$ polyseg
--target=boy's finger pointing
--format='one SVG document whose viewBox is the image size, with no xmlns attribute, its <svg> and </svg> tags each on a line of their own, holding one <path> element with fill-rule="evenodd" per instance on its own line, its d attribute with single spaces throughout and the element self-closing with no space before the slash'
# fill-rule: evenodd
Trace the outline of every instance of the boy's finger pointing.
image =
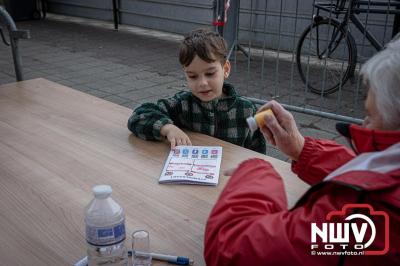
<svg viewBox="0 0 400 266">
<path fill-rule="evenodd" d="M 192 146 L 192 144 L 189 138 L 187 141 L 187 145 Z"/>
<path fill-rule="evenodd" d="M 170 140 L 171 145 L 171 149 L 174 149 L 176 145 L 176 141 L 174 138 Z"/>
</svg>

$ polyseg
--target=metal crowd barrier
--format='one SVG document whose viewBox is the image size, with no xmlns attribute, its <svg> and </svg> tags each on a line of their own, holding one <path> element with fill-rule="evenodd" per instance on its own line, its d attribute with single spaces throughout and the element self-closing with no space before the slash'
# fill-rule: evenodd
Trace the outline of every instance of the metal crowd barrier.
<svg viewBox="0 0 400 266">
<path fill-rule="evenodd" d="M 19 39 L 29 39 L 30 35 L 29 31 L 25 30 L 18 30 L 13 20 L 9 14 L 4 8 L 0 6 L 0 33 L 3 41 L 7 46 L 11 45 L 13 59 L 16 76 L 16 81 L 22 81 L 23 79 L 22 67 L 21 58 L 19 50 Z M 7 41 L 2 30 L 1 25 L 5 25 L 8 31 L 9 35 L 9 44 Z"/>
<path fill-rule="evenodd" d="M 365 61 L 382 48 L 399 31 L 400 1 L 390 0 L 371 1 L 351 0 L 330 0 L 320 1 L 310 0 L 262 1 L 216 0 L 215 17 L 217 21 L 222 19 L 223 23 L 214 24 L 227 41 L 230 48 L 229 56 L 233 67 L 232 83 L 237 86 L 241 94 L 248 97 L 259 105 L 273 98 L 284 104 L 289 110 L 347 122 L 360 123 L 364 115 L 364 101 L 367 91 L 359 74 L 361 66 Z M 225 12 L 226 2 L 229 2 L 229 9 Z"/>
</svg>

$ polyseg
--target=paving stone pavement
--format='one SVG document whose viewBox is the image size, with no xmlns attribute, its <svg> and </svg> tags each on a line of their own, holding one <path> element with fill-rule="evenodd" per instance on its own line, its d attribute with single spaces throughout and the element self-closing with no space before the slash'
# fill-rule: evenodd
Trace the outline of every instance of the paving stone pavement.
<svg viewBox="0 0 400 266">
<path fill-rule="evenodd" d="M 28 79 L 42 77 L 132 109 L 144 102 L 154 102 L 159 98 L 171 96 L 181 90 L 187 90 L 185 78 L 178 61 L 178 46 L 182 36 L 163 32 L 128 26 L 121 25 L 119 31 L 114 31 L 112 23 L 107 22 L 49 14 L 45 20 L 17 22 L 17 28 L 30 30 L 31 39 L 20 41 L 24 78 Z M 336 121 L 299 113 L 293 113 L 302 134 L 314 137 L 332 139 L 344 144 L 347 142 L 334 130 Z M 15 82 L 15 77 L 10 48 L 0 43 L 0 84 Z M 232 74 L 231 82 L 239 88 L 239 92 L 243 95 L 267 99 L 271 98 L 269 94 L 259 90 L 249 88 L 247 71 L 237 71 Z M 271 145 L 267 150 L 268 155 L 284 160 L 289 159 Z M 290 71 L 290 66 L 285 67 L 281 66 L 280 71 Z"/>
</svg>

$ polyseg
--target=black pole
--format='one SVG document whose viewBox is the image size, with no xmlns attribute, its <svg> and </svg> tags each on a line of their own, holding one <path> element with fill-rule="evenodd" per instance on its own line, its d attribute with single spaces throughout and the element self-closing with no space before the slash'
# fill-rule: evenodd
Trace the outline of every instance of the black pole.
<svg viewBox="0 0 400 266">
<path fill-rule="evenodd" d="M 394 18 L 393 28 L 392 33 L 392 37 L 394 37 L 400 30 L 400 13 L 398 14 L 396 14 Z M 400 7 L 399 4 L 396 8 L 396 10 L 400 12 Z"/>
<path fill-rule="evenodd" d="M 112 2 L 113 6 L 113 13 L 114 29 L 117 30 L 118 30 L 119 18 L 118 14 L 119 12 L 117 2 L 117 0 L 113 0 Z"/>
</svg>

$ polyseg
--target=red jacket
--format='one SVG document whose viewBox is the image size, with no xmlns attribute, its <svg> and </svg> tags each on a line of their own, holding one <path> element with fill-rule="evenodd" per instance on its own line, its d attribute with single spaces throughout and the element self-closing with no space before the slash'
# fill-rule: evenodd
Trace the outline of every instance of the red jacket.
<svg viewBox="0 0 400 266">
<path fill-rule="evenodd" d="M 292 169 L 299 177 L 312 186 L 292 209 L 288 210 L 282 179 L 268 162 L 258 159 L 251 159 L 242 163 L 231 177 L 210 215 L 206 226 L 204 255 L 207 265 L 356 265 L 400 265 L 400 142 L 390 147 L 393 154 L 393 146 L 397 147 L 394 154 L 382 164 L 382 158 L 378 158 L 363 168 L 359 166 L 368 161 L 363 155 L 384 154 L 389 153 L 387 149 L 382 152 L 367 153 L 357 156 L 349 149 L 330 141 L 307 138 L 298 162 L 292 163 Z M 389 249 L 385 255 L 366 255 L 354 256 L 332 255 L 311 255 L 311 223 L 317 223 L 321 229 L 321 224 L 327 222 L 327 214 L 332 211 L 340 211 L 344 204 L 364 203 L 370 204 L 375 211 L 385 211 L 389 217 Z M 376 236 L 369 250 L 383 250 L 385 246 L 385 229 L 383 216 L 370 216 L 376 227 Z M 333 251 L 341 251 L 336 243 Z M 340 216 L 335 221 L 343 221 L 344 217 Z M 372 235 L 369 231 L 364 238 L 366 239 Z M 356 244 L 353 239 L 349 246 Z M 359 209 L 358 212 L 368 211 Z M 381 168 L 387 164 L 391 166 Z M 358 157 L 358 165 L 355 165 Z"/>
</svg>

